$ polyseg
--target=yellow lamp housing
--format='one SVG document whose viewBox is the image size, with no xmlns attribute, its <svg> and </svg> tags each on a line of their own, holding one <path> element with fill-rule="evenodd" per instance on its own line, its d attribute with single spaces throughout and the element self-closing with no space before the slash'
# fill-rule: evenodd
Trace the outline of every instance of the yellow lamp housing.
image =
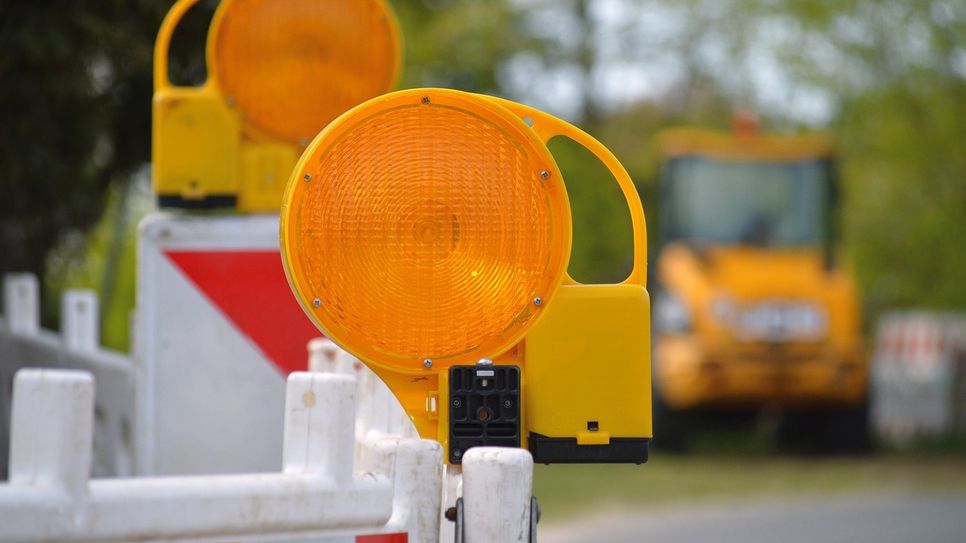
<svg viewBox="0 0 966 543">
<path fill-rule="evenodd" d="M 199 87 L 174 87 L 168 77 L 168 56 L 171 37 L 182 18 L 199 0 L 178 0 L 165 17 L 155 42 L 152 152 L 153 188 L 162 207 L 200 208 L 233 207 L 245 212 L 278 211 L 286 182 L 304 146 L 332 119 L 355 105 L 392 89 L 399 70 L 401 45 L 396 20 L 385 0 L 222 0 L 216 10 L 208 32 L 206 52 L 208 79 Z"/>
<path fill-rule="evenodd" d="M 307 147 L 293 173 L 281 209 L 280 240 L 288 281 L 306 313 L 327 336 L 362 360 L 384 380 L 403 405 L 421 436 L 442 442 L 448 463 L 459 463 L 466 449 L 479 445 L 528 447 L 537 462 L 645 462 L 651 433 L 649 296 L 646 290 L 646 238 L 644 213 L 636 189 L 619 161 L 595 139 L 566 122 L 529 107 L 501 99 L 446 89 L 411 89 L 380 96 L 349 110 L 330 124 Z M 621 284 L 587 285 L 575 282 L 566 272 L 570 257 L 572 220 L 564 180 L 546 143 L 559 134 L 582 144 L 610 169 L 627 202 L 633 225 L 634 267 Z"/>
</svg>

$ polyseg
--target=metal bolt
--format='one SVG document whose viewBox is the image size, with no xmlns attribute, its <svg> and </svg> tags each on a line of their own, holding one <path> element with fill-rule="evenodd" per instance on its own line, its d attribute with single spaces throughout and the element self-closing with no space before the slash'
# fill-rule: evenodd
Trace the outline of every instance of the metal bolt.
<svg viewBox="0 0 966 543">
<path fill-rule="evenodd" d="M 321 306 L 321 300 L 318 298 L 314 298 L 312 302 L 313 307 L 318 308 Z"/>
<path fill-rule="evenodd" d="M 450 507 L 445 511 L 444 515 L 447 520 L 451 522 L 455 522 L 457 518 L 457 507 Z"/>
<path fill-rule="evenodd" d="M 541 169 L 540 174 L 541 179 L 545 180 L 549 179 L 551 174 L 549 170 L 542 170 Z"/>
<path fill-rule="evenodd" d="M 536 306 L 541 306 L 543 302 L 542 298 L 538 296 L 539 297 L 535 297 L 532 302 Z"/>
<path fill-rule="evenodd" d="M 504 400 L 503 405 L 506 408 L 510 408 L 512 404 L 510 400 Z"/>
<path fill-rule="evenodd" d="M 423 360 L 423 364 L 425 368 L 431 368 L 433 364 L 433 363 L 432 359 L 427 358 Z"/>
<path fill-rule="evenodd" d="M 453 402 L 453 406 L 457 408 L 461 407 L 462 403 L 459 399 L 454 399 Z"/>
<path fill-rule="evenodd" d="M 308 182 L 312 180 L 312 175 L 309 173 L 305 173 L 303 177 L 304 181 Z"/>
<path fill-rule="evenodd" d="M 493 363 L 492 359 L 486 358 L 482 358 L 477 361 L 477 365 L 484 366 L 489 366 L 493 365 Z"/>
<path fill-rule="evenodd" d="M 462 455 L 462 451 L 458 449 L 455 449 L 453 452 L 453 456 L 457 458 L 461 457 Z"/>
</svg>

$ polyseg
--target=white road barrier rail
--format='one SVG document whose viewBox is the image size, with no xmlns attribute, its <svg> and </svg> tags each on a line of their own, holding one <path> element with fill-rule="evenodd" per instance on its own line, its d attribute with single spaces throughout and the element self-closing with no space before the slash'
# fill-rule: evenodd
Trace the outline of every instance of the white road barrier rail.
<svg viewBox="0 0 966 543">
<path fill-rule="evenodd" d="M 43 329 L 40 324 L 39 280 L 30 273 L 6 274 L 3 278 L 3 310 L 0 319 L 0 481 L 7 477 L 12 383 L 17 371 L 25 367 L 80 369 L 92 373 L 98 384 L 94 400 L 94 424 L 92 474 L 96 477 L 133 475 L 134 447 L 132 442 L 134 410 L 133 362 L 125 354 L 101 347 L 99 343 L 99 309 L 96 294 L 88 290 L 66 290 L 61 299 L 61 333 Z"/>
<path fill-rule="evenodd" d="M 23 273 L 4 277 L 4 303 L 0 329 L 0 541 L 282 541 L 307 540 L 334 543 L 418 543 L 534 541 L 531 531 L 532 456 L 523 449 L 476 448 L 467 453 L 462 466 L 444 466 L 439 443 L 419 439 L 411 422 L 385 384 L 363 364 L 325 338 L 310 341 L 310 372 L 294 372 L 287 378 L 281 448 L 279 473 L 181 475 L 129 478 L 134 471 L 132 442 L 135 380 L 141 378 L 130 357 L 99 346 L 97 295 L 89 291 L 67 291 L 62 298 L 61 333 L 42 329 L 37 277 Z M 456 526 L 442 515 L 462 497 L 461 538 L 454 538 Z M 236 416 L 224 420 L 217 433 L 250 423 L 250 412 L 235 409 Z M 225 410 L 216 391 L 210 391 L 211 409 Z M 6 457 L 9 449 L 9 481 L 3 482 Z M 203 356 L 192 363 L 204 366 L 209 363 Z"/>
<path fill-rule="evenodd" d="M 353 459 L 355 382 L 350 376 L 295 372 L 288 379 L 283 464 L 281 473 L 89 480 L 94 382 L 89 374 L 77 371 L 25 369 L 17 374 L 14 396 L 9 483 L 0 486 L 0 539 L 7 541 L 120 541 L 162 539 L 168 540 L 237 537 L 337 537 L 357 534 L 408 533 L 408 542 L 435 541 L 437 537 L 442 455 L 440 445 L 432 441 L 392 438 L 371 442 L 370 464 L 353 474 Z"/>
</svg>

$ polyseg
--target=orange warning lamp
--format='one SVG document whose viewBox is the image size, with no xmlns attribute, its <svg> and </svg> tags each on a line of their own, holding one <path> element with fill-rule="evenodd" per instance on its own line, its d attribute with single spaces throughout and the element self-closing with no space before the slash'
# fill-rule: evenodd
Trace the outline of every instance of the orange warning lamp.
<svg viewBox="0 0 966 543">
<path fill-rule="evenodd" d="M 413 89 L 377 97 L 341 115 L 315 138 L 296 166 L 281 208 L 281 248 L 290 285 L 308 314 L 325 334 L 365 362 L 391 387 L 423 436 L 441 440 L 450 462 L 458 463 L 465 449 L 479 445 L 529 446 L 537 461 L 645 461 L 650 434 L 649 305 L 644 283 L 644 219 L 637 193 L 619 162 L 594 139 L 561 120 L 512 102 L 453 90 Z M 566 274 L 571 245 L 571 215 L 565 184 L 545 141 L 556 134 L 568 135 L 591 150 L 613 171 L 627 198 L 635 229 L 637 264 L 628 280 L 619 285 L 579 285 Z"/>
<path fill-rule="evenodd" d="M 176 87 L 169 82 L 167 62 L 171 36 L 184 15 L 199 0 L 179 0 L 168 13 L 158 34 L 155 51 L 155 91 L 153 115 L 153 148 L 154 188 L 163 207 L 236 207 L 243 211 L 277 211 L 287 179 L 302 149 L 326 124 L 346 110 L 392 88 L 400 65 L 400 44 L 396 21 L 384 0 L 221 0 L 212 20 L 207 41 L 208 80 L 200 87 Z"/>
</svg>

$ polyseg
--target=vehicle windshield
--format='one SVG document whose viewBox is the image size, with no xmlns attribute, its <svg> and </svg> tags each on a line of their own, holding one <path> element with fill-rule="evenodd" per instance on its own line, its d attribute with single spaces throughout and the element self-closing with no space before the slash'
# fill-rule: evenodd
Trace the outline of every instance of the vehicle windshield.
<svg viewBox="0 0 966 543">
<path fill-rule="evenodd" d="M 826 160 L 815 160 L 790 163 L 721 161 L 697 157 L 686 157 L 673 160 L 669 165 L 669 186 L 665 187 L 668 198 L 663 202 L 669 220 L 665 222 L 667 239 L 702 244 L 748 244 L 766 246 L 820 245 L 825 239 L 826 212 L 829 186 L 828 180 L 829 170 Z"/>
</svg>

